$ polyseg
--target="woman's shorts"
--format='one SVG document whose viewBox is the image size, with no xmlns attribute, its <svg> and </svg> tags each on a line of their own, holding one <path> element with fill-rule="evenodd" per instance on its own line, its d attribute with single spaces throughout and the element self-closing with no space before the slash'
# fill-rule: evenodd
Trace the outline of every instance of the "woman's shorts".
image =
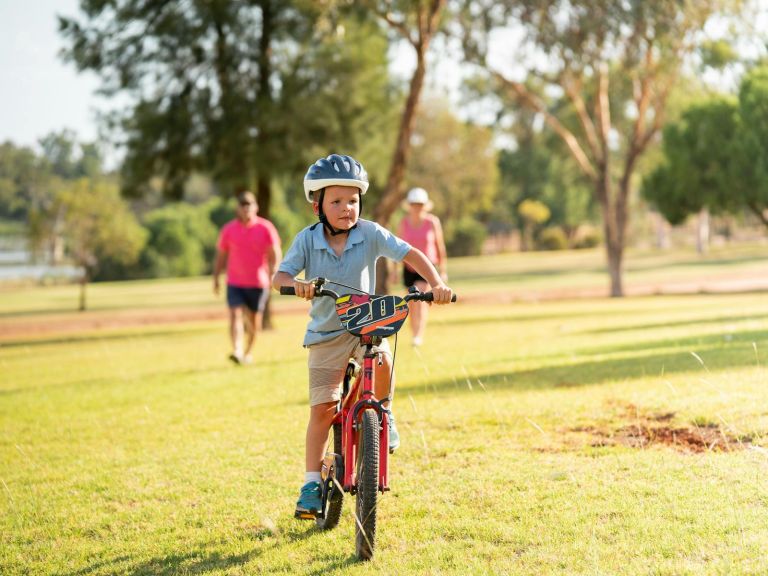
<svg viewBox="0 0 768 576">
<path fill-rule="evenodd" d="M 308 361 L 309 373 L 309 392 L 310 406 L 326 403 L 338 402 L 341 394 L 341 387 L 348 362 L 351 356 L 362 366 L 365 347 L 360 345 L 360 338 L 346 332 L 333 339 L 309 346 L 309 357 Z M 391 351 L 386 338 L 378 347 L 381 352 L 388 355 L 391 363 Z"/>
<path fill-rule="evenodd" d="M 227 285 L 227 303 L 230 308 L 234 308 L 246 306 L 252 311 L 257 312 L 263 312 L 269 295 L 268 290 L 261 288 L 251 288 Z"/>
<path fill-rule="evenodd" d="M 414 285 L 418 281 L 424 282 L 428 284 L 426 280 L 416 272 L 408 269 L 407 267 L 403 267 L 403 283 L 405 287 L 409 287 Z"/>
</svg>

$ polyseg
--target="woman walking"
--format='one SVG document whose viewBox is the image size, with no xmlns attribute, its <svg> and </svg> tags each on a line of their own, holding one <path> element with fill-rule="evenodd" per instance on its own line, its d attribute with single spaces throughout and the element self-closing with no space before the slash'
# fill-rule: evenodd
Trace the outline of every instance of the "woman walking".
<svg viewBox="0 0 768 576">
<path fill-rule="evenodd" d="M 432 205 L 426 190 L 417 187 L 410 190 L 407 197 L 408 214 L 402 219 L 398 231 L 398 235 L 412 246 L 421 250 L 439 271 L 443 281 L 447 281 L 447 256 L 441 223 L 438 217 L 430 213 Z M 417 347 L 422 344 L 426 327 L 428 306 L 426 302 L 413 301 L 409 303 L 410 311 L 409 315 L 412 333 L 412 344 Z M 421 291 L 425 292 L 431 289 L 427 281 L 406 264 L 403 266 L 403 282 L 406 287 L 415 286 Z"/>
</svg>

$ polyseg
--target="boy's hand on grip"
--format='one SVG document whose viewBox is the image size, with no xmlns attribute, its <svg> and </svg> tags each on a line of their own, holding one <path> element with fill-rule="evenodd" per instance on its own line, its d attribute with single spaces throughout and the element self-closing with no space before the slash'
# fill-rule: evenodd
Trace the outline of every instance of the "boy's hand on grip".
<svg viewBox="0 0 768 576">
<path fill-rule="evenodd" d="M 312 300 L 315 295 L 315 283 L 311 280 L 305 281 L 294 279 L 294 288 L 296 296 L 302 298 L 306 300 Z"/>
<path fill-rule="evenodd" d="M 433 303 L 438 304 L 446 304 L 450 303 L 453 294 L 452 290 L 448 287 L 444 285 L 439 285 L 432 288 L 433 298 Z"/>
</svg>

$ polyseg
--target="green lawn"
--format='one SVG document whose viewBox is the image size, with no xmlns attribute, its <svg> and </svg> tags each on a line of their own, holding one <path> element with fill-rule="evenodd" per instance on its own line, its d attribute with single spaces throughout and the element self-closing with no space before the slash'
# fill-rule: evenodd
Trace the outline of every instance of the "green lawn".
<svg viewBox="0 0 768 576">
<path fill-rule="evenodd" d="M 589 252 L 546 256 L 456 261 L 452 268 L 457 287 L 469 294 L 489 294 L 491 298 L 432 309 L 427 343 L 417 352 L 404 330 L 397 352 L 398 384 L 395 406 L 404 446 L 392 459 L 391 491 L 380 499 L 377 557 L 369 564 L 355 563 L 353 506 L 348 500 L 340 526 L 327 534 L 292 519 L 293 506 L 303 475 L 303 441 L 306 414 L 306 355 L 300 344 L 306 317 L 286 311 L 298 302 L 276 298 L 276 328 L 258 342 L 255 366 L 238 368 L 227 364 L 226 326 L 220 321 L 160 325 L 66 336 L 13 337 L 0 345 L 0 574 L 106 575 L 111 574 L 671 574 L 767 574 L 768 521 L 768 298 L 765 293 L 497 303 L 492 295 L 545 281 L 513 276 L 528 269 L 550 270 L 555 283 L 584 274 Z M 218 306 L 206 279 L 93 286 L 93 305 L 104 311 L 130 306 Z M 64 287 L 1 294 L 0 322 L 12 322 L 59 313 Z M 659 259 L 637 254 L 635 273 L 651 278 L 698 269 L 691 254 Z M 727 258 L 707 269 L 727 274 L 758 264 L 758 252 Z M 676 431 L 672 444 L 654 442 L 639 433 L 645 429 Z M 684 444 L 685 432 L 701 432 L 705 445 Z M 505 269 L 511 280 L 489 271 Z"/>
</svg>

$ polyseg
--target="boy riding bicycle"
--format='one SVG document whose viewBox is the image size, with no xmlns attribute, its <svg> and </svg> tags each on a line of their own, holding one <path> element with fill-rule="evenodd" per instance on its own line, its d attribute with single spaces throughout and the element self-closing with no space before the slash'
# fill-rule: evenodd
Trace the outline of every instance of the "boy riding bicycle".
<svg viewBox="0 0 768 576">
<path fill-rule="evenodd" d="M 305 477 L 294 515 L 298 518 L 313 518 L 321 508 L 321 466 L 328 442 L 328 434 L 340 395 L 340 388 L 349 358 L 363 355 L 358 338 L 345 331 L 340 324 L 333 301 L 326 298 L 314 299 L 315 284 L 294 278 L 304 269 L 305 278 L 329 277 L 329 284 L 336 282 L 370 293 L 375 287 L 376 260 L 382 256 L 407 264 L 430 283 L 436 304 L 448 304 L 453 293 L 443 282 L 438 272 L 425 255 L 374 222 L 360 219 L 362 199 L 368 188 L 368 176 L 362 165 L 350 156 L 333 154 L 310 165 L 304 179 L 305 196 L 320 221 L 298 233 L 273 279 L 273 286 L 278 292 L 281 286 L 293 286 L 297 297 L 312 301 L 309 322 L 303 344 L 309 351 L 309 381 L 310 415 L 306 436 Z M 375 394 L 378 399 L 392 398 L 394 382 L 390 382 L 392 362 L 388 344 L 385 339 L 379 347 L 383 362 L 375 367 Z M 390 416 L 390 450 L 396 449 L 400 442 L 393 416 Z"/>
</svg>

